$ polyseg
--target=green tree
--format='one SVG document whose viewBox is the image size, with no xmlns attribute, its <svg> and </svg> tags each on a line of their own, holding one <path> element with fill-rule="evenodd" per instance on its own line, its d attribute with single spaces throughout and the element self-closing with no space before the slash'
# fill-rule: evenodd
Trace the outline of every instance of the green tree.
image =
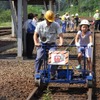
<svg viewBox="0 0 100 100">
<path fill-rule="evenodd" d="M 4 10 L 9 9 L 10 9 L 10 5 L 8 1 L 0 1 L 0 9 L 6 9 Z"/>
</svg>

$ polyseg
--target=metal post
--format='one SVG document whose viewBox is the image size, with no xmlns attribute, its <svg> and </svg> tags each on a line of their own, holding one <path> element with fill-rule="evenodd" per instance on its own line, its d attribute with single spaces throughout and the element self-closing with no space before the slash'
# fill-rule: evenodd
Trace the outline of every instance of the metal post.
<svg viewBox="0 0 100 100">
<path fill-rule="evenodd" d="M 58 3 L 58 10 L 60 13 L 60 8 L 61 10 L 60 5 L 61 0 L 59 0 Z"/>
<path fill-rule="evenodd" d="M 23 25 L 24 23 L 28 18 L 27 15 L 28 17 L 27 8 L 27 0 L 23 0 Z M 23 36 L 22 34 L 23 40 L 23 55 L 26 55 L 26 33 L 24 29 L 23 31 Z"/>
<path fill-rule="evenodd" d="M 17 19 L 16 12 L 14 4 L 14 1 L 9 0 L 10 6 L 11 7 L 12 19 L 14 26 L 15 32 L 14 37 L 16 33 L 17 36 Z"/>
<path fill-rule="evenodd" d="M 14 22 L 12 17 L 11 15 L 12 25 L 12 33 L 11 37 L 15 37 L 15 33 L 14 26 Z"/>
<path fill-rule="evenodd" d="M 49 10 L 53 10 L 52 7 L 52 0 L 49 0 Z"/>
<path fill-rule="evenodd" d="M 48 9 L 47 5 L 45 1 L 43 1 L 45 9 L 45 10 L 49 10 Z"/>
<path fill-rule="evenodd" d="M 22 0 L 17 0 L 18 6 L 18 34 L 17 32 L 18 36 L 18 40 L 17 41 L 18 45 L 18 49 L 17 56 L 21 58 L 22 58 Z"/>
</svg>

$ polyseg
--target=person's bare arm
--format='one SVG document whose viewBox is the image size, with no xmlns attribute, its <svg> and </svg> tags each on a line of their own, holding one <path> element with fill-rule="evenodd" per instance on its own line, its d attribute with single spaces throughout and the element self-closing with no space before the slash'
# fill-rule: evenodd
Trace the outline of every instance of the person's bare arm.
<svg viewBox="0 0 100 100">
<path fill-rule="evenodd" d="M 75 38 L 75 44 L 78 42 L 79 38 L 79 34 L 77 34 Z"/>
<path fill-rule="evenodd" d="M 59 44 L 57 45 L 62 46 L 63 44 L 63 34 L 59 34 Z"/>
<path fill-rule="evenodd" d="M 36 46 L 40 46 L 40 44 L 38 38 L 38 33 L 36 32 L 34 32 L 34 37 L 33 35 L 34 43 Z"/>
<path fill-rule="evenodd" d="M 92 36 L 91 34 L 89 37 L 89 42 L 92 43 L 93 43 Z"/>
</svg>

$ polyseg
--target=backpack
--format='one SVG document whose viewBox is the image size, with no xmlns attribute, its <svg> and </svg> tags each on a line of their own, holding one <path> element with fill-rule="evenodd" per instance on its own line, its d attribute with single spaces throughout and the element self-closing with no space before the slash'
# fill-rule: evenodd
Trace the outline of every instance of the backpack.
<svg viewBox="0 0 100 100">
<path fill-rule="evenodd" d="M 29 22 L 27 30 L 27 33 L 33 33 L 35 29 L 35 27 L 32 23 L 32 22 L 33 21 Z"/>
</svg>

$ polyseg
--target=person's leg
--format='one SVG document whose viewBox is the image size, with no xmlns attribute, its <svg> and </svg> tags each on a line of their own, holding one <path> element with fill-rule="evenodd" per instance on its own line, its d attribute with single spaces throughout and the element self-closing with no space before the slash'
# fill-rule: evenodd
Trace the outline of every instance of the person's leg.
<svg viewBox="0 0 100 100">
<path fill-rule="evenodd" d="M 32 57 L 34 46 L 33 34 L 30 34 L 30 35 L 29 45 L 30 43 L 29 47 L 30 45 L 29 50 L 29 56 Z"/>
<path fill-rule="evenodd" d="M 81 69 L 81 64 L 82 56 L 81 47 L 77 49 L 78 51 L 78 58 L 77 56 L 78 62 L 78 66 L 76 66 L 76 69 Z"/>
<path fill-rule="evenodd" d="M 96 19 L 95 24 L 95 30 L 97 30 L 98 26 L 98 21 Z"/>
<path fill-rule="evenodd" d="M 99 21 L 99 32 L 100 30 L 100 19 Z"/>
<path fill-rule="evenodd" d="M 74 31 L 74 23 L 72 23 L 72 30 L 70 31 Z"/>
<path fill-rule="evenodd" d="M 78 64 L 81 65 L 81 63 L 82 53 L 78 53 Z"/>
<path fill-rule="evenodd" d="M 42 51 L 44 51 L 42 47 L 37 47 L 37 56 L 35 62 L 35 72 L 38 73 L 42 64 L 43 60 L 42 57 L 43 59 L 44 52 Z"/>
<path fill-rule="evenodd" d="M 28 58 L 29 54 L 29 42 L 30 38 L 29 40 L 29 34 L 27 32 L 26 37 L 26 55 Z"/>
<path fill-rule="evenodd" d="M 92 48 L 86 48 L 86 52 L 87 62 L 87 69 L 90 71 L 92 71 L 92 63 L 91 59 L 92 55 Z"/>
<path fill-rule="evenodd" d="M 89 71 L 92 71 L 92 67 L 91 58 L 89 56 L 87 59 L 87 67 Z"/>
<path fill-rule="evenodd" d="M 89 72 L 90 70 L 89 75 L 89 76 L 93 76 L 92 68 L 92 64 L 91 59 L 89 56 L 87 59 L 87 67 Z"/>
</svg>

